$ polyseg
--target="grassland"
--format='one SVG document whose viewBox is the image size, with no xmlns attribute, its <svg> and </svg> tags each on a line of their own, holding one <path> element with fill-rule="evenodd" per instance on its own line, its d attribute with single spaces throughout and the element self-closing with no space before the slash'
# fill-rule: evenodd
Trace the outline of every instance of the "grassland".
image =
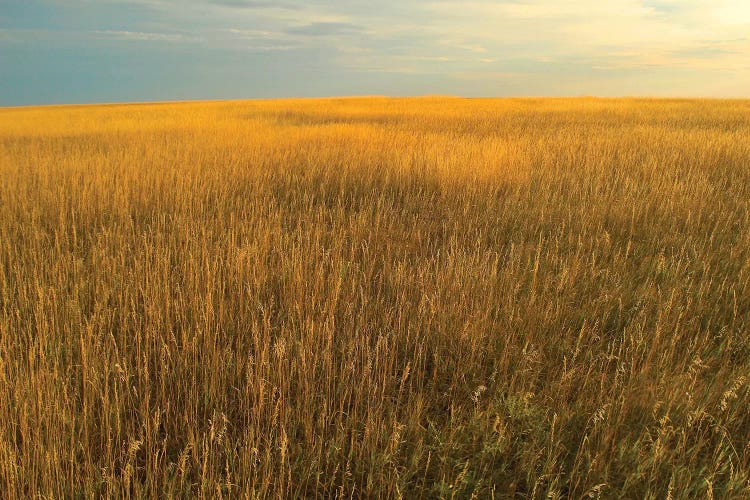
<svg viewBox="0 0 750 500">
<path fill-rule="evenodd" d="M 609 498 L 750 498 L 750 102 L 685 100 L 495 100 L 374 98 L 0 109 L 0 491 L 9 498 L 202 496 L 206 497 Z"/>
</svg>

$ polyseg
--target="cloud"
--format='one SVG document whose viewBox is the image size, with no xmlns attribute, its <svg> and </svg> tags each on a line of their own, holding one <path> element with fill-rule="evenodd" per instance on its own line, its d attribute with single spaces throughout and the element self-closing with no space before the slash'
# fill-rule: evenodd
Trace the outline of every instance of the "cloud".
<svg viewBox="0 0 750 500">
<path fill-rule="evenodd" d="M 208 3 L 224 7 L 246 9 L 287 9 L 296 10 L 300 9 L 299 5 L 286 2 L 255 0 L 208 0 Z"/>
<path fill-rule="evenodd" d="M 162 33 L 142 32 L 118 30 L 98 30 L 93 33 L 102 37 L 120 40 L 135 41 L 177 42 L 189 41 L 191 38 L 181 34 L 169 33 Z"/>
<path fill-rule="evenodd" d="M 231 28 L 226 31 L 232 37 L 242 41 L 242 50 L 248 50 L 266 52 L 271 51 L 289 51 L 303 48 L 306 46 L 284 32 L 248 29 Z"/>
<path fill-rule="evenodd" d="M 316 36 L 334 36 L 359 34 L 364 31 L 362 27 L 350 23 L 340 22 L 315 22 L 303 25 L 291 27 L 286 30 L 287 33 L 295 35 Z"/>
<path fill-rule="evenodd" d="M 720 88 L 733 88 L 744 95 L 750 91 L 750 0 L 503 0 L 471 0 L 460 2 L 445 0 L 383 0 L 376 4 L 359 0 L 26 0 L 6 13 L 0 36 L 0 50 L 18 40 L 40 46 L 60 44 L 97 45 L 113 50 L 135 51 L 139 41 L 177 51 L 184 42 L 208 61 L 224 55 L 257 81 L 257 64 L 268 64 L 269 77 L 288 81 L 297 68 L 288 60 L 325 68 L 335 92 L 356 93 L 355 88 L 344 85 L 348 73 L 427 75 L 414 86 L 429 93 L 438 76 L 445 82 L 453 78 L 455 89 L 442 89 L 454 94 L 469 93 L 477 86 L 461 86 L 462 82 L 488 80 L 486 89 L 492 89 L 492 81 L 520 82 L 530 74 L 541 81 L 536 88 L 559 92 L 558 82 L 565 76 L 570 88 L 585 88 L 588 82 L 598 82 L 588 94 L 602 88 L 612 93 L 633 89 L 640 78 L 645 93 L 684 80 L 685 88 L 715 90 L 716 73 L 733 74 Z"/>
</svg>

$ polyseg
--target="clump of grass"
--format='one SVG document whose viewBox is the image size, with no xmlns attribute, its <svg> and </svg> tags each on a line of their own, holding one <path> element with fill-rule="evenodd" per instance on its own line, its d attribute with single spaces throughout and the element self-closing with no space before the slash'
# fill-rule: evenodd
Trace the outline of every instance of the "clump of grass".
<svg viewBox="0 0 750 500">
<path fill-rule="evenodd" d="M 750 103 L 744 101 L 652 100 L 475 100 L 432 98 L 315 100 L 5 109 L 0 112 L 0 486 L 9 497 L 247 496 L 252 497 L 517 497 L 740 498 L 750 494 Z"/>
</svg>

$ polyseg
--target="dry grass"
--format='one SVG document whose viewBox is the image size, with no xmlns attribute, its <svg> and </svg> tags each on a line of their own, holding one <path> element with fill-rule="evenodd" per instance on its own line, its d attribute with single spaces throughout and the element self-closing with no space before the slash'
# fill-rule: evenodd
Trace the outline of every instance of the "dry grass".
<svg viewBox="0 0 750 500">
<path fill-rule="evenodd" d="M 680 498 L 748 498 L 750 489 L 750 101 L 381 99 L 377 98 L 8 109 L 0 110 L 0 489 L 9 497 L 188 496 L 311 497 Z"/>
</svg>

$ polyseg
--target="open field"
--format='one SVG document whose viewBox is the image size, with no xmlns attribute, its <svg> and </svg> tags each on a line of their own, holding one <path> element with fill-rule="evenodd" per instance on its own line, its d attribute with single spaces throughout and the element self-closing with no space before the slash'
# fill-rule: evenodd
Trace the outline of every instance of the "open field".
<svg viewBox="0 0 750 500">
<path fill-rule="evenodd" d="M 10 497 L 145 496 L 493 498 L 749 498 L 750 484 L 750 101 L 549 99 L 503 100 L 365 98 L 0 109 L 0 489 Z"/>
</svg>

